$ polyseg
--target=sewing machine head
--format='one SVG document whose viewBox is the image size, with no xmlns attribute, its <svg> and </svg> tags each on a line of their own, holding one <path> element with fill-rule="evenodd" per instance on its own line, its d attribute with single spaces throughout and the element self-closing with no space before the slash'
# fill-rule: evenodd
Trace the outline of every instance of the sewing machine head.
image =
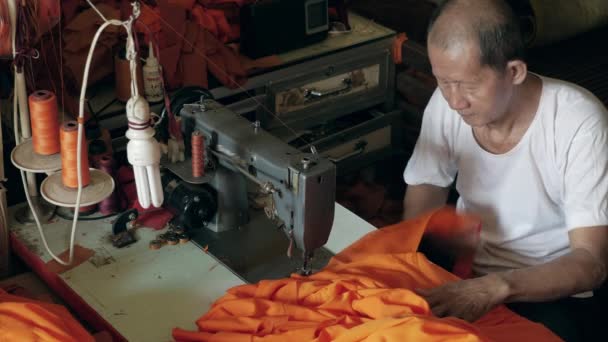
<svg viewBox="0 0 608 342">
<path fill-rule="evenodd" d="M 205 140 L 206 169 L 204 178 L 217 192 L 217 213 L 208 225 L 209 229 L 219 232 L 237 228 L 248 221 L 248 188 L 253 184 L 259 193 L 269 195 L 264 205 L 264 211 L 285 233 L 292 243 L 304 253 L 304 264 L 302 272 L 306 273 L 309 269 L 308 261 L 315 250 L 323 246 L 329 238 L 334 216 L 336 171 L 334 164 L 319 155 L 301 152 L 261 129 L 258 124 L 249 121 L 213 100 L 204 100 L 199 103 L 184 105 L 180 113 L 183 133 L 188 155 L 192 132 L 201 132 Z"/>
</svg>

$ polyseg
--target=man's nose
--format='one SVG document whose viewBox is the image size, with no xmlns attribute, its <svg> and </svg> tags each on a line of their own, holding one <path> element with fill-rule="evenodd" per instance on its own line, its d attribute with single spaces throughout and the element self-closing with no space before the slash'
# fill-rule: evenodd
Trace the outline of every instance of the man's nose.
<svg viewBox="0 0 608 342">
<path fill-rule="evenodd" d="M 469 104 L 469 102 L 462 95 L 458 89 L 452 89 L 454 88 L 450 89 L 448 101 L 449 105 L 453 110 L 457 111 L 462 110 L 468 108 Z"/>
</svg>

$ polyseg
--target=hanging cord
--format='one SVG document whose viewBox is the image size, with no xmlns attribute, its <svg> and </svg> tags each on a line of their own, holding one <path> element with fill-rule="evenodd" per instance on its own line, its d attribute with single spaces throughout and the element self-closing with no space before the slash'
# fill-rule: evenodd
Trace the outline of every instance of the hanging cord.
<svg viewBox="0 0 608 342">
<path fill-rule="evenodd" d="M 26 86 L 31 84 L 31 89 L 36 89 L 36 79 L 34 76 L 33 69 L 32 58 L 36 59 L 39 58 L 39 53 L 36 49 L 32 48 L 34 41 L 38 36 L 40 30 L 37 23 L 38 19 L 39 7 L 38 1 L 22 1 L 16 0 L 17 15 L 16 26 L 18 34 L 16 37 L 17 43 L 16 55 L 14 58 L 14 62 L 17 66 L 20 72 L 24 72 L 24 66 L 26 62 L 29 63 L 30 68 L 29 68 L 26 80 Z"/>
<path fill-rule="evenodd" d="M 28 31 L 27 20 L 24 12 L 29 9 L 26 3 L 19 3 L 16 1 L 9 1 L 8 6 L 11 25 L 11 42 L 13 58 L 13 62 L 17 61 L 17 64 L 13 63 L 12 68 L 15 75 L 14 79 L 13 104 L 13 125 L 16 144 L 21 143 L 25 137 L 30 137 L 29 111 L 27 101 L 27 86 L 25 76 L 23 72 L 23 65 L 26 59 L 24 55 L 30 53 L 22 50 L 22 46 L 30 46 L 27 42 L 30 32 Z M 30 194 L 35 195 L 37 194 L 35 175 L 32 173 L 27 173 L 28 190 Z M 31 56 L 37 56 L 33 51 Z"/>
<path fill-rule="evenodd" d="M 124 21 L 113 19 L 107 20 L 91 2 L 87 0 L 89 4 L 104 20 L 104 22 L 97 31 L 92 41 L 86 60 L 79 102 L 79 106 L 77 148 L 77 173 L 78 187 L 69 244 L 69 254 L 68 261 L 63 260 L 53 253 L 48 245 L 47 240 L 27 189 L 28 186 L 25 180 L 25 172 L 21 170 L 22 181 L 26 196 L 27 201 L 35 220 L 45 248 L 52 258 L 59 263 L 63 265 L 68 266 L 72 264 L 74 252 L 75 236 L 79 213 L 81 202 L 83 183 L 81 153 L 82 149 L 84 118 L 84 105 L 89 72 L 94 50 L 100 36 L 109 25 L 122 26 L 126 29 L 132 42 L 132 23 L 139 15 L 139 4 L 135 2 L 132 4 L 134 8 L 133 14 L 128 20 Z M 135 86 L 135 94 L 137 94 L 137 90 Z"/>
</svg>

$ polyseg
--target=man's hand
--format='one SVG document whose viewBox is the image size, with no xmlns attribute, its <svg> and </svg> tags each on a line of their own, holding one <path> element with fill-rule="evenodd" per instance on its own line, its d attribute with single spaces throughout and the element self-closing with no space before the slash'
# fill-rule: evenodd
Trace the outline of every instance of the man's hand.
<svg viewBox="0 0 608 342">
<path fill-rule="evenodd" d="M 431 308 L 433 314 L 439 317 L 453 316 L 472 322 L 478 319 L 496 306 L 502 304 L 508 295 L 508 286 L 498 275 L 488 275 L 478 278 L 470 279 L 453 282 L 447 284 L 433 289 L 417 289 L 416 292 L 426 300 Z"/>
</svg>

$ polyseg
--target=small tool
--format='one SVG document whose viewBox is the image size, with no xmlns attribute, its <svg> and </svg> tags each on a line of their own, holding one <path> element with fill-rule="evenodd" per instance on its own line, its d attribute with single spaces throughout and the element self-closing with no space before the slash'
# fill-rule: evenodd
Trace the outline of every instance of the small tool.
<svg viewBox="0 0 608 342">
<path fill-rule="evenodd" d="M 134 236 L 133 232 L 136 227 L 136 220 L 138 217 L 138 213 L 136 209 L 131 209 L 124 212 L 118 216 L 112 227 L 112 244 L 117 248 L 121 248 L 131 244 L 137 241 Z"/>
</svg>

